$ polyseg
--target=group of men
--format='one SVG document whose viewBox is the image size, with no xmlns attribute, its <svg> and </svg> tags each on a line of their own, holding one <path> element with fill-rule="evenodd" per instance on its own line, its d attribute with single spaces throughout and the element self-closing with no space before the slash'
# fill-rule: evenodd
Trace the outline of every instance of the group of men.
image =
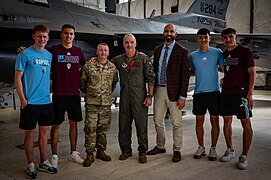
<svg viewBox="0 0 271 180">
<path fill-rule="evenodd" d="M 124 54 L 118 55 L 108 62 L 109 49 L 106 43 L 100 43 L 96 49 L 97 58 L 92 58 L 89 62 L 85 60 L 81 49 L 72 45 L 75 34 L 75 28 L 68 24 L 63 25 L 61 32 L 62 44 L 54 46 L 47 51 L 45 47 L 49 39 L 49 30 L 43 25 L 34 26 L 33 33 L 34 45 L 27 48 L 17 56 L 15 68 L 15 86 L 21 102 L 20 128 L 25 131 L 24 147 L 28 163 L 27 178 L 36 178 L 37 174 L 33 156 L 33 149 L 34 131 L 38 121 L 39 129 L 39 138 L 40 160 L 38 170 L 53 174 L 57 172 L 58 158 L 57 150 L 59 135 L 59 129 L 65 118 L 65 112 L 67 112 L 70 126 L 70 160 L 88 167 L 94 162 L 94 154 L 96 150 L 96 158 L 106 161 L 111 161 L 111 157 L 105 153 L 107 143 L 106 134 L 110 127 L 111 117 L 111 94 L 115 87 L 118 80 L 117 71 L 119 75 L 121 91 L 120 96 L 119 127 L 118 141 L 122 153 L 118 159 L 125 160 L 132 155 L 131 141 L 132 131 L 132 122 L 135 121 L 136 133 L 138 140 L 139 163 L 147 163 L 147 155 L 154 155 L 166 152 L 165 144 L 166 140 L 165 133 L 165 114 L 169 108 L 173 126 L 173 153 L 172 162 L 181 162 L 181 151 L 183 135 L 182 110 L 184 108 L 187 95 L 190 73 L 194 73 L 196 77 L 196 85 L 193 100 L 193 112 L 196 116 L 196 131 L 199 147 L 193 157 L 197 159 L 205 155 L 203 121 L 208 108 L 212 129 L 212 143 L 209 154 L 209 160 L 217 160 L 217 155 L 215 150 L 219 132 L 219 114 L 224 117 L 224 134 L 227 145 L 227 150 L 220 160 L 227 161 L 235 158 L 231 137 L 232 133 L 231 124 L 233 115 L 240 119 L 244 130 L 243 135 L 243 151 L 237 164 L 239 169 L 247 169 L 247 155 L 252 139 L 252 131 L 250 119 L 252 115 L 251 110 L 253 103 L 252 94 L 255 78 L 255 64 L 250 49 L 236 44 L 237 35 L 235 29 L 227 28 L 221 34 L 222 40 L 227 49 L 223 52 L 217 48 L 208 47 L 211 39 L 209 30 L 204 28 L 200 29 L 197 34 L 197 40 L 199 44 L 199 49 L 189 55 L 188 50 L 175 41 L 177 35 L 176 26 L 170 23 L 165 26 L 163 31 L 164 43 L 155 48 L 153 62 L 144 54 L 136 50 L 136 38 L 131 34 L 126 34 L 123 39 Z M 85 134 L 85 150 L 87 154 L 85 161 L 80 157 L 80 153 L 76 151 L 77 137 L 77 122 L 82 120 L 80 90 L 86 93 L 85 100 L 86 113 L 84 130 Z M 156 133 L 156 146 L 148 152 L 148 106 L 152 105 L 154 96 L 154 118 Z M 48 161 L 46 157 L 48 130 L 51 125 L 51 148 L 52 154 Z M 221 94 L 218 77 L 218 69 L 225 73 Z M 50 71 L 52 76 L 53 102 L 51 106 L 50 93 Z"/>
</svg>

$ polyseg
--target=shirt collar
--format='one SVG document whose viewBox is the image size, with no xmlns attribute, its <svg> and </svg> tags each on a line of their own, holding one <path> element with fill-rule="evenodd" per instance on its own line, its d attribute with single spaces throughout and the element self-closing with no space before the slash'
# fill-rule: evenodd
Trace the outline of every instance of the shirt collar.
<svg viewBox="0 0 271 180">
<path fill-rule="evenodd" d="M 175 40 L 168 46 L 167 46 L 169 49 L 173 49 L 174 46 L 176 42 Z M 166 44 L 164 44 L 163 48 L 165 48 L 166 47 Z"/>
</svg>

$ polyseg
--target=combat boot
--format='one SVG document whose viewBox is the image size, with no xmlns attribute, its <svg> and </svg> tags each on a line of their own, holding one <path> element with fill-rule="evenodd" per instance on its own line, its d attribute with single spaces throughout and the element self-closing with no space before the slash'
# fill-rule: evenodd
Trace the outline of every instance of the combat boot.
<svg viewBox="0 0 271 180">
<path fill-rule="evenodd" d="M 88 167 L 92 165 L 90 164 L 94 162 L 94 158 L 93 153 L 88 153 L 86 158 L 83 163 L 84 168 L 85 167 Z"/>
<path fill-rule="evenodd" d="M 111 157 L 106 154 L 103 150 L 97 150 L 96 157 L 98 159 L 100 159 L 104 161 L 111 161 Z"/>
</svg>

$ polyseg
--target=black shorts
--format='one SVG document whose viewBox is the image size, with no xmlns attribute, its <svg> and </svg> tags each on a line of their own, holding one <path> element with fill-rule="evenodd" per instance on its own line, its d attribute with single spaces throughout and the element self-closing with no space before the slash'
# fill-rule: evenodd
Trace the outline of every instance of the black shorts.
<svg viewBox="0 0 271 180">
<path fill-rule="evenodd" d="M 79 96 L 54 96 L 54 94 L 52 98 L 53 102 L 53 108 L 55 116 L 54 126 L 55 125 L 59 125 L 63 123 L 65 119 L 65 113 L 66 111 L 68 115 L 68 119 L 77 122 L 82 121 L 81 101 L 81 97 Z"/>
<path fill-rule="evenodd" d="M 252 117 L 252 110 L 247 108 L 247 106 L 242 102 L 242 98 L 246 98 L 246 94 L 227 94 L 221 93 L 220 104 L 220 115 L 223 116 L 236 115 L 238 119 L 247 119 L 251 117 Z"/>
<path fill-rule="evenodd" d="M 205 115 L 207 110 L 207 108 L 210 114 L 211 115 L 215 115 L 215 116 L 219 115 L 219 110 L 220 102 L 219 104 L 220 98 L 220 92 L 218 91 L 214 91 L 216 92 L 210 92 L 194 94 L 193 97 L 193 111 L 192 111 L 194 115 Z"/>
<path fill-rule="evenodd" d="M 51 104 L 41 105 L 32 105 L 28 104 L 27 106 L 20 110 L 20 119 L 19 128 L 25 130 L 32 130 L 36 128 L 37 121 L 39 126 L 49 126 L 53 125 L 54 119 L 54 115 L 53 111 L 52 106 Z"/>
</svg>

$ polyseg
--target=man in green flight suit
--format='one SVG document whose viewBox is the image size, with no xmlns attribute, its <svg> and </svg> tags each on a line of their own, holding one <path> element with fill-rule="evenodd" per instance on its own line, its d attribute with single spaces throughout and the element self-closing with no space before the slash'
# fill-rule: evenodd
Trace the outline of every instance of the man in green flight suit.
<svg viewBox="0 0 271 180">
<path fill-rule="evenodd" d="M 122 153 L 119 158 L 121 160 L 125 160 L 132 155 L 131 141 L 132 129 L 132 123 L 134 118 L 135 122 L 136 130 L 138 141 L 139 163 L 147 163 L 146 151 L 148 150 L 148 122 L 147 118 L 148 108 L 152 103 L 154 80 L 154 75 L 152 63 L 148 56 L 142 53 L 137 52 L 136 47 L 137 43 L 135 37 L 131 34 L 125 34 L 123 41 L 123 46 L 125 49 L 125 53 L 115 57 L 111 60 L 116 66 L 119 72 L 120 78 L 120 85 L 121 89 L 120 96 L 119 128 L 118 139 L 119 137 L 119 143 Z M 147 92 L 146 83 L 148 83 L 148 94 Z"/>
</svg>

